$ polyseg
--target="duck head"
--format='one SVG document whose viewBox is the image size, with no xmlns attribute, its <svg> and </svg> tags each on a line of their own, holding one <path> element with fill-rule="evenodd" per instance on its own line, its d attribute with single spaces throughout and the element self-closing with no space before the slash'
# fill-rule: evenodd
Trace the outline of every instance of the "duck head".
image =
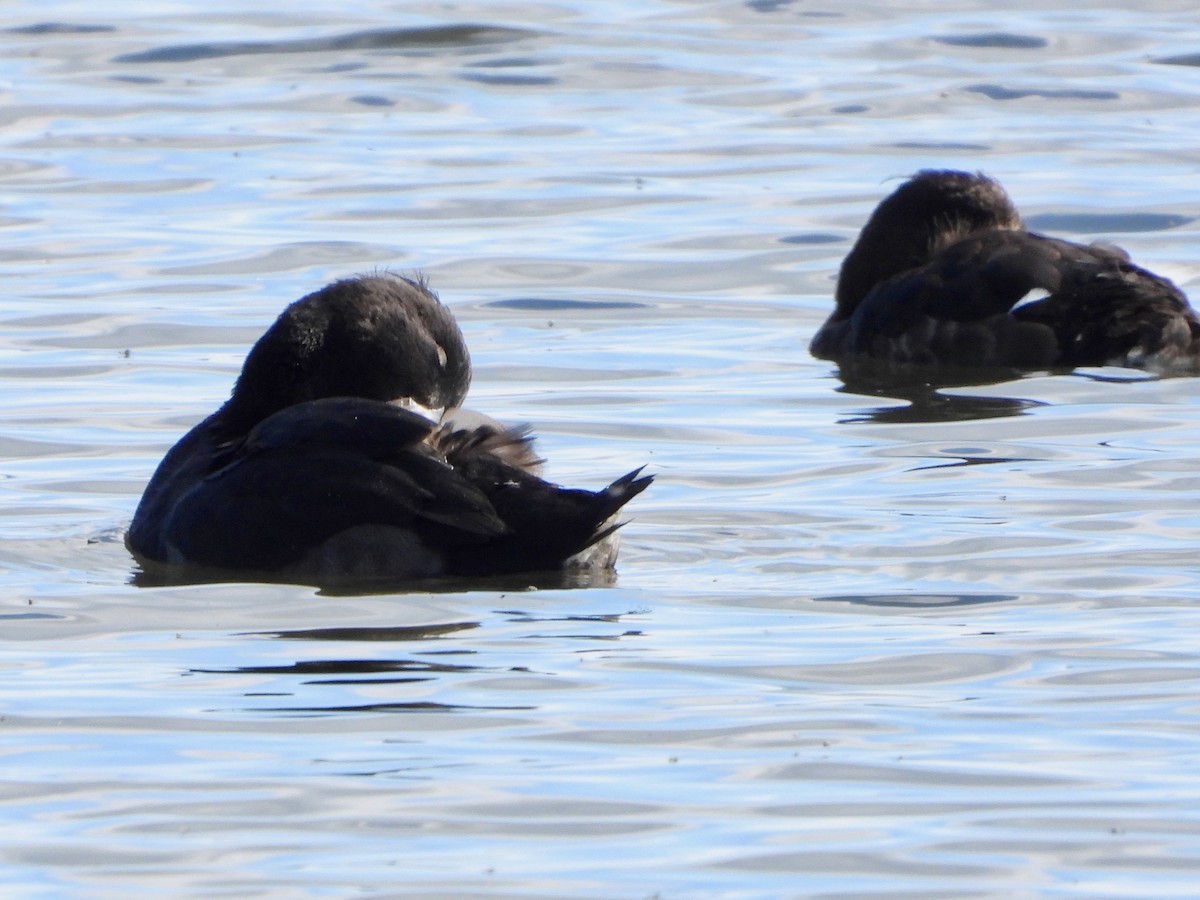
<svg viewBox="0 0 1200 900">
<path fill-rule="evenodd" d="M 922 170 L 908 180 L 878 205 L 841 267 L 836 292 L 836 318 L 848 318 L 874 285 L 900 273 L 924 264 L 943 248 L 969 234 L 987 230 L 1019 230 L 1024 226 L 1012 201 L 999 183 L 983 175 L 951 170 Z"/>
<path fill-rule="evenodd" d="M 337 281 L 289 305 L 251 350 L 224 411 L 241 422 L 253 422 L 293 404 L 329 397 L 354 397 L 388 401 L 408 399 L 429 408 L 460 405 L 471 382 L 469 350 L 452 314 L 423 282 L 381 274 Z"/>
</svg>

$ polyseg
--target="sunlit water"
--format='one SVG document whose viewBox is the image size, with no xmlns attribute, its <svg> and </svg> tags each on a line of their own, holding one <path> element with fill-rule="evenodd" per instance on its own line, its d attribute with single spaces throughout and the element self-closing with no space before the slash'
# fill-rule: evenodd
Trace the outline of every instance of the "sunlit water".
<svg viewBox="0 0 1200 900">
<path fill-rule="evenodd" d="M 1035 226 L 1079 240 L 1113 240 L 1194 292 L 1200 281 L 1200 11 L 1184 0 L 1121 5 L 888 2 L 354 4 L 343 13 L 292 3 L 24 3 L 7 3 L 0 39 L 0 322 L 0 565 L 4 573 L 0 654 L 0 891 L 15 897 L 312 896 L 1193 896 L 1200 879 L 1199 383 L 1107 369 L 937 390 L 865 383 L 807 355 L 806 344 L 829 309 L 833 275 L 864 217 L 897 177 L 935 164 L 984 169 L 1002 180 Z M 161 453 L 226 396 L 248 346 L 287 302 L 347 273 L 423 270 L 460 318 L 477 366 L 470 404 L 501 419 L 533 424 L 556 481 L 593 488 L 644 462 L 659 480 L 630 506 L 617 584 L 574 590 L 455 584 L 442 591 L 343 597 L 281 584 L 138 588 L 120 536 Z"/>
</svg>

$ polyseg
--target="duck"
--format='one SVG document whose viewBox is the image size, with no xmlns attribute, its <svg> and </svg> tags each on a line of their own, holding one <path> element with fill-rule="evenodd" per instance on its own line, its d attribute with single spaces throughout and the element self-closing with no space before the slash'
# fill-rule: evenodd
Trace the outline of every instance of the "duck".
<svg viewBox="0 0 1200 900">
<path fill-rule="evenodd" d="M 1107 244 L 1080 244 L 1028 231 L 1005 188 L 986 174 L 928 168 L 914 174 L 877 205 L 840 268 L 835 295 L 835 309 L 813 337 L 809 350 L 815 357 L 852 364 L 859 361 L 973 368 L 1054 369 L 1119 366 L 1166 374 L 1200 374 L 1200 320 L 1181 290 L 1171 281 L 1134 264 L 1124 250 Z"/>
<path fill-rule="evenodd" d="M 471 382 L 470 352 L 453 315 L 422 278 L 406 278 L 386 273 L 340 279 L 290 304 L 251 348 L 227 401 L 172 446 L 150 479 L 126 533 L 126 546 L 145 572 L 205 575 L 203 580 L 264 579 L 320 584 L 366 578 L 396 580 L 499 575 L 579 568 L 610 569 L 616 559 L 617 512 L 653 482 L 639 467 L 597 491 L 564 488 L 545 480 L 527 428 L 506 428 L 491 418 L 460 409 Z M 437 420 L 428 412 L 446 410 Z"/>
</svg>

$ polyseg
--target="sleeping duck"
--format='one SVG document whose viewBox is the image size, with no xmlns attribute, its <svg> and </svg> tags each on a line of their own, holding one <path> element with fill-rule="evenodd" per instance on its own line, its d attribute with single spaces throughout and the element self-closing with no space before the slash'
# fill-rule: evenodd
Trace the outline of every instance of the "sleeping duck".
<svg viewBox="0 0 1200 900">
<path fill-rule="evenodd" d="M 837 360 L 875 359 L 892 362 L 976 367 L 1055 368 L 1116 365 L 1172 374 L 1200 372 L 1200 320 L 1175 284 L 1133 264 L 1122 250 L 1108 245 L 1082 245 L 1026 231 L 1010 198 L 997 182 L 981 174 L 927 169 L 916 174 L 878 205 L 843 263 L 837 285 L 835 311 L 815 335 L 810 348 L 815 357 Z"/>
<path fill-rule="evenodd" d="M 542 480 L 527 431 L 504 428 L 486 417 L 451 411 L 463 401 L 471 378 L 468 350 L 452 314 L 423 283 L 387 275 L 340 280 L 291 304 L 251 349 L 228 402 L 189 432 L 167 453 L 146 489 L 125 540 L 143 567 L 320 583 L 358 578 L 412 579 L 446 575 L 493 575 L 577 566 L 608 567 L 615 559 L 614 514 L 653 480 L 636 469 L 598 492 L 562 488 Z M 441 425 L 401 404 L 449 408 Z"/>
</svg>

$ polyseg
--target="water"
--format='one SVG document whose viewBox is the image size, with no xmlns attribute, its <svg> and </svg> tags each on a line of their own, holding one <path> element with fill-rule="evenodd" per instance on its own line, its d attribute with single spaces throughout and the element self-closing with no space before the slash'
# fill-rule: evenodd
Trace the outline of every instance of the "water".
<svg viewBox="0 0 1200 900">
<path fill-rule="evenodd" d="M 1000 178 L 1035 225 L 1078 240 L 1116 240 L 1142 262 L 1196 290 L 1199 144 L 1195 4 L 1166 0 L 1090 10 L 1073 4 L 749 2 L 359 4 L 345 13 L 285 5 L 24 3 L 9 3 L 0 37 L 0 322 L 0 566 L 4 573 L 0 659 L 0 891 L 15 897 L 304 896 L 1194 896 L 1200 874 L 1197 382 L 1108 369 L 941 389 L 864 384 L 805 352 L 828 308 L 836 268 L 869 210 L 899 177 L 925 165 L 983 169 Z M 452 585 L 438 592 L 338 597 L 302 587 L 234 584 L 138 589 L 120 534 L 163 451 L 225 397 L 248 346 L 287 302 L 347 273 L 425 271 L 461 321 L 477 365 L 471 405 L 536 429 L 554 479 L 593 488 L 643 462 L 659 480 L 631 505 L 617 584 L 571 591 Z"/>
</svg>

